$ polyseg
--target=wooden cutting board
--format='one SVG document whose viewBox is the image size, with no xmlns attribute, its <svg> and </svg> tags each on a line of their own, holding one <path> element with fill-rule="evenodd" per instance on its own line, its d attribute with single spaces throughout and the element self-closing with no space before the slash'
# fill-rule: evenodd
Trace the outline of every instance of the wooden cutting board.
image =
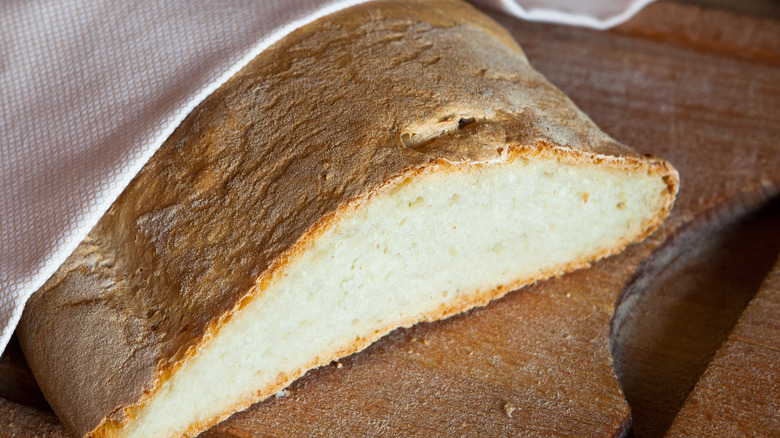
<svg viewBox="0 0 780 438">
<path fill-rule="evenodd" d="M 634 434 L 638 437 L 662 437 L 672 423 L 716 351 L 726 339 L 746 305 L 763 308 L 767 306 L 765 301 L 751 301 L 774 263 L 780 247 L 780 201 L 756 213 L 735 217 L 730 210 L 694 221 L 667 240 L 642 263 L 622 293 L 613 321 L 612 334 L 613 357 L 617 373 L 632 411 Z M 729 379 L 711 383 L 710 389 L 719 391 L 724 398 L 741 395 L 754 383 L 773 379 L 780 384 L 780 369 L 770 364 L 763 375 L 749 378 L 747 369 L 740 385 Z M 755 397 L 743 399 L 743 408 L 755 404 L 755 409 L 747 409 L 745 415 L 725 415 L 720 419 L 724 424 L 764 424 L 772 422 L 767 416 L 766 394 L 755 393 Z M 780 326 L 765 318 L 759 325 L 765 336 L 780 339 Z M 736 436 L 722 433 L 692 433 L 687 436 Z M 772 431 L 764 428 L 753 428 L 754 436 Z M 745 364 L 753 364 L 758 358 L 744 357 Z M 757 356 L 772 357 L 762 352 Z M 767 308 L 765 314 L 774 310 Z"/>
<path fill-rule="evenodd" d="M 713 436 L 740 436 L 752 433 L 770 436 L 780 436 L 780 261 L 778 261 L 756 295 L 742 314 L 737 324 L 719 349 L 673 423 L 668 435 L 672 437 Z"/>
<path fill-rule="evenodd" d="M 288 394 L 259 403 L 204 433 L 203 437 L 391 435 L 440 436 L 621 436 L 631 424 L 630 410 L 613 364 L 612 349 L 617 353 L 627 394 L 638 394 L 624 370 L 652 368 L 652 361 L 674 360 L 655 347 L 642 366 L 632 366 L 631 354 L 620 355 L 621 346 L 642 345 L 644 333 L 611 337 L 615 305 L 628 282 L 636 297 L 645 294 L 631 279 L 641 266 L 647 274 L 647 258 L 661 254 L 676 237 L 693 231 L 714 235 L 780 193 L 780 40 L 780 22 L 661 1 L 648 7 L 630 22 L 609 32 L 524 22 L 502 15 L 494 15 L 524 47 L 533 65 L 561 88 L 609 134 L 640 151 L 664 156 L 678 167 L 683 182 L 672 216 L 654 236 L 619 255 L 595 264 L 592 268 L 521 289 L 488 306 L 443 321 L 395 331 L 364 351 L 309 373 L 289 387 Z M 14 344 L 0 360 L 0 436 L 62 436 L 64 431 L 39 396 Z M 634 302 L 624 300 L 619 311 L 623 322 L 635 309 Z M 652 412 L 644 417 L 652 425 Z"/>
</svg>

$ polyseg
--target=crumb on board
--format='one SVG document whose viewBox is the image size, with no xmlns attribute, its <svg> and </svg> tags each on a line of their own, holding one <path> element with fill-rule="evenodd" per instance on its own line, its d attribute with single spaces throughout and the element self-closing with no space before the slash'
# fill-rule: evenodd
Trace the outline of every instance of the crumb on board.
<svg viewBox="0 0 780 438">
<path fill-rule="evenodd" d="M 507 417 L 512 418 L 513 412 L 517 409 L 514 405 L 509 402 L 505 402 L 503 407 L 504 411 L 507 416 Z"/>
</svg>

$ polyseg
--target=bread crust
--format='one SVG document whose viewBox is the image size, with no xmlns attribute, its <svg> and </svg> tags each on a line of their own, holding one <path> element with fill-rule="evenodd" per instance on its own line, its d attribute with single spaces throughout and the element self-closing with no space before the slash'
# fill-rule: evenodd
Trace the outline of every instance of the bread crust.
<svg viewBox="0 0 780 438">
<path fill-rule="evenodd" d="M 668 215 L 679 183 L 676 171 L 665 161 L 640 155 L 608 137 L 561 92 L 530 67 L 520 48 L 500 26 L 460 0 L 375 1 L 336 13 L 297 30 L 270 47 L 194 110 L 145 166 L 67 261 L 29 301 L 17 331 L 28 361 L 46 397 L 67 427 L 77 435 L 108 436 L 129 422 L 151 395 L 237 312 L 258 294 L 325 229 L 366 201 L 423 172 L 445 172 L 542 155 L 571 162 L 598 163 L 613 169 L 638 169 L 663 177 L 669 187 L 664 211 L 646 224 L 646 236 Z M 425 317 L 434 321 L 485 303 L 519 286 L 589 264 L 592 260 L 575 260 L 564 269 L 472 295 L 470 299 Z M 392 328 L 388 327 L 342 351 L 338 357 L 358 351 Z M 285 386 L 305 369 L 257 395 L 261 398 Z M 631 242 L 619 242 L 599 257 L 618 251 Z M 192 426 L 192 434 L 218 421 Z M 325 364 L 336 357 L 323 357 L 311 367 Z M 258 399 L 238 401 L 237 410 Z"/>
</svg>

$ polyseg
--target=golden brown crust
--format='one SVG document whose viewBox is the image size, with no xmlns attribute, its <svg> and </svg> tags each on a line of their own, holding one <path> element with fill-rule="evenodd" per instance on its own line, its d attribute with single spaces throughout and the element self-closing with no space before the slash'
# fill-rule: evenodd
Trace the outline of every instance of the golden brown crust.
<svg viewBox="0 0 780 438">
<path fill-rule="evenodd" d="M 471 166 L 505 161 L 520 153 L 561 154 L 572 160 L 601 161 L 611 167 L 644 167 L 669 179 L 669 209 L 677 186 L 676 173 L 665 161 L 642 157 L 606 136 L 558 90 L 530 67 L 520 49 L 503 29 L 460 0 L 379 2 L 349 8 L 300 29 L 264 52 L 198 107 L 168 139 L 63 266 L 28 303 L 18 332 L 26 355 L 47 398 L 67 426 L 76 433 L 102 435 L 123 424 L 153 391 L 235 312 L 322 229 L 367 198 L 416 173 L 446 166 Z M 486 302 L 512 289 L 503 288 L 429 317 L 437 319 Z M 366 338 L 344 354 L 362 349 L 372 340 Z M 586 266 L 586 260 L 572 262 L 571 267 Z M 662 216 L 647 227 L 650 233 Z"/>
</svg>

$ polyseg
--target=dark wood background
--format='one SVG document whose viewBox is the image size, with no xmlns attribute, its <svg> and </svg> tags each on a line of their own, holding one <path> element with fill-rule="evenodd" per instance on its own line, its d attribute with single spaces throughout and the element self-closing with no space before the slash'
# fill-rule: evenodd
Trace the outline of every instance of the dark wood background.
<svg viewBox="0 0 780 438">
<path fill-rule="evenodd" d="M 663 156 L 679 167 L 683 184 L 673 215 L 652 238 L 592 267 L 520 290 L 488 306 L 444 321 L 395 331 L 365 351 L 309 373 L 291 386 L 287 397 L 274 397 L 230 418 L 202 435 L 211 437 L 388 435 L 393 436 L 663 436 L 679 415 L 689 424 L 713 422 L 703 403 L 685 403 L 702 375 L 713 376 L 695 392 L 741 393 L 743 418 L 723 416 L 726 422 L 761 425 L 747 431 L 759 436 L 778 436 L 780 417 L 777 348 L 767 344 L 760 353 L 743 352 L 736 357 L 755 369 L 757 356 L 771 361 L 762 374 L 762 398 L 745 396 L 758 380 L 730 378 L 728 368 L 705 371 L 724 342 L 771 269 L 780 248 L 780 7 L 773 1 L 693 0 L 652 4 L 629 22 L 608 32 L 526 22 L 492 12 L 523 46 L 532 64 L 565 92 L 609 134 L 640 151 Z M 66 432 L 48 408 L 14 340 L 0 359 L 0 436 L 63 436 Z M 778 312 L 767 312 L 750 324 L 766 337 L 779 333 Z M 755 300 L 754 307 L 771 306 L 772 300 Z M 765 409 L 749 409 L 750 403 L 761 403 Z"/>
</svg>

